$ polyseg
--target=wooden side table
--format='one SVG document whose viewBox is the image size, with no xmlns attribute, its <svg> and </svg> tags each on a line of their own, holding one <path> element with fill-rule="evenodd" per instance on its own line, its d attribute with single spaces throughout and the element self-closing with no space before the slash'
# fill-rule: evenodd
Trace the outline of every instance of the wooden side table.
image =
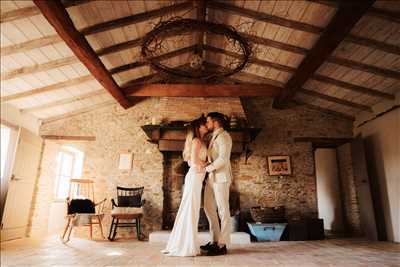
<svg viewBox="0 0 400 267">
<path fill-rule="evenodd" d="M 111 214 L 112 218 L 112 222 L 110 228 L 108 239 L 111 241 L 115 240 L 115 239 L 117 232 L 117 228 L 120 227 L 136 227 L 137 239 L 141 241 L 140 221 L 143 216 L 143 214 Z M 130 220 L 133 222 L 119 222 L 119 220 Z"/>
</svg>

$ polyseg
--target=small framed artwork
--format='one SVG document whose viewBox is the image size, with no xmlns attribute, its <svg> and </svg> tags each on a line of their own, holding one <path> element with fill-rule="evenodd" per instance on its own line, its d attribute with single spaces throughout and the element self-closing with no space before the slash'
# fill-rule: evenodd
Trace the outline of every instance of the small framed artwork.
<svg viewBox="0 0 400 267">
<path fill-rule="evenodd" d="M 290 175 L 291 173 L 291 168 L 290 157 L 288 156 L 268 156 L 268 162 L 269 174 L 272 175 Z"/>
<path fill-rule="evenodd" d="M 125 151 L 120 153 L 119 160 L 118 169 L 121 170 L 130 170 L 132 167 L 132 153 L 129 151 Z"/>
</svg>

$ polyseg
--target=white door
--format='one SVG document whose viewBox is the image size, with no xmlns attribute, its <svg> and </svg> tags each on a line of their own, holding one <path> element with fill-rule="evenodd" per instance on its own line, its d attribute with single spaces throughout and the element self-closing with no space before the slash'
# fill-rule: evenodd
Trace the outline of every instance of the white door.
<svg viewBox="0 0 400 267">
<path fill-rule="evenodd" d="M 7 194 L 5 206 L 2 220 L 1 241 L 25 237 L 26 234 L 32 203 L 34 187 L 37 179 L 42 147 L 42 139 L 27 130 L 21 128 L 19 136 L 15 158 Z"/>
</svg>

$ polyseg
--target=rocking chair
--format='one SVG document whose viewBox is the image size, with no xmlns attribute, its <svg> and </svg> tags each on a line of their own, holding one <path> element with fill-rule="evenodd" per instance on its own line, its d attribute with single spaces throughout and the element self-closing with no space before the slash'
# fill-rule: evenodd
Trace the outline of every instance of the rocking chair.
<svg viewBox="0 0 400 267">
<path fill-rule="evenodd" d="M 108 239 L 112 242 L 115 238 L 117 233 L 117 227 L 136 227 L 137 239 L 141 240 L 140 220 L 143 216 L 143 210 L 142 208 L 145 202 L 146 201 L 142 198 L 144 187 L 132 188 L 117 187 L 117 204 L 114 199 L 111 199 L 112 203 L 112 212 L 111 210 L 112 222 L 110 228 Z M 127 220 L 130 222 L 120 222 L 120 220 Z"/>
<path fill-rule="evenodd" d="M 103 210 L 106 198 L 99 202 L 95 204 L 94 195 L 94 182 L 89 179 L 71 179 L 70 182 L 68 196 L 66 200 L 68 211 L 66 216 L 67 222 L 61 238 L 64 243 L 69 242 L 71 233 L 74 226 L 89 226 L 90 232 L 90 240 L 93 237 L 92 232 L 92 225 L 97 224 L 99 225 L 101 236 L 105 239 L 103 232 L 102 225 L 102 220 L 104 216 Z"/>
</svg>

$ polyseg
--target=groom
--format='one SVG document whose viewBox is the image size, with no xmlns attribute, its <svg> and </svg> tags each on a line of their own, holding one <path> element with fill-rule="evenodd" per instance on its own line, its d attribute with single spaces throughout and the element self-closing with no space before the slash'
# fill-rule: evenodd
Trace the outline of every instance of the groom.
<svg viewBox="0 0 400 267">
<path fill-rule="evenodd" d="M 227 255 L 227 250 L 226 246 L 230 241 L 230 220 L 229 197 L 229 190 L 232 179 L 230 160 L 232 145 L 232 139 L 228 132 L 224 130 L 226 123 L 225 116 L 217 112 L 212 112 L 207 115 L 207 129 L 212 132 L 212 137 L 208 149 L 208 160 L 209 164 L 205 167 L 205 171 L 209 174 L 206 183 L 204 193 L 204 209 L 209 222 L 212 241 L 205 245 L 200 247 L 203 252 L 208 256 Z M 219 222 L 219 218 L 221 222 L 221 228 Z"/>
</svg>

